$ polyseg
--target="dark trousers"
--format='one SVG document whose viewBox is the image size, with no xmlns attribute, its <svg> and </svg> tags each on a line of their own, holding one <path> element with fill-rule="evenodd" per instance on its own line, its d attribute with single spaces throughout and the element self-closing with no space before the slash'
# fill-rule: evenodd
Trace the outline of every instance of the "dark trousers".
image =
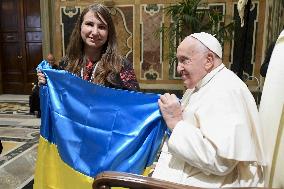
<svg viewBox="0 0 284 189">
<path fill-rule="evenodd" d="M 35 114 L 35 111 L 37 111 L 38 115 L 37 113 L 37 117 L 40 117 L 41 112 L 40 109 L 40 103 L 39 92 L 39 88 L 37 85 L 32 92 L 33 93 L 29 96 L 29 100 L 30 112 L 31 114 Z"/>
</svg>

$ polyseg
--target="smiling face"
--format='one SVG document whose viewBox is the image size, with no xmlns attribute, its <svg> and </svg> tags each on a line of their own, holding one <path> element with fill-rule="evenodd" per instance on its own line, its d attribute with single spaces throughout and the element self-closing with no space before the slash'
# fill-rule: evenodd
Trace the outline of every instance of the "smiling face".
<svg viewBox="0 0 284 189">
<path fill-rule="evenodd" d="M 84 43 L 85 50 L 89 49 L 100 50 L 102 49 L 103 45 L 107 42 L 108 38 L 108 26 L 106 22 L 101 15 L 95 13 L 91 11 L 90 11 L 85 14 L 83 21 L 81 25 L 81 36 Z"/>
<path fill-rule="evenodd" d="M 186 87 L 190 89 L 194 88 L 198 83 L 209 71 L 212 67 L 213 65 L 211 60 L 210 62 L 210 58 L 208 58 L 210 53 L 208 49 L 201 43 L 196 39 L 192 37 L 186 37 L 180 44 L 177 50 L 177 54 L 178 64 L 177 70 L 181 75 L 182 80 L 183 80 Z"/>
</svg>

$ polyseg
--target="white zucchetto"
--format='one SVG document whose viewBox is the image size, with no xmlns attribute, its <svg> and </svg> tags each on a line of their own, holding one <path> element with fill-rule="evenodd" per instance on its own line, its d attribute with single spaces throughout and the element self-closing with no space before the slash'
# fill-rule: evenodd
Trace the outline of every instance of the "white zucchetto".
<svg viewBox="0 0 284 189">
<path fill-rule="evenodd" d="M 192 37 L 197 39 L 198 40 L 210 50 L 215 53 L 218 57 L 222 59 L 222 47 L 218 40 L 212 35 L 208 33 L 202 32 L 198 33 L 194 33 L 190 35 Z"/>
</svg>

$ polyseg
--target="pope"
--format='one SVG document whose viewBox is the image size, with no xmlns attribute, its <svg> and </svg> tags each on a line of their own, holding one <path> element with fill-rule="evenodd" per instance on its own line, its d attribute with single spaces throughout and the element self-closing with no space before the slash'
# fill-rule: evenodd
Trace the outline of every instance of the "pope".
<svg viewBox="0 0 284 189">
<path fill-rule="evenodd" d="M 185 86 L 187 87 L 180 104 L 177 97 L 173 94 L 165 94 L 160 96 L 158 103 L 163 117 L 168 127 L 172 132 L 163 145 L 162 150 L 153 174 L 153 177 L 182 184 L 200 187 L 214 188 L 225 187 L 250 187 L 263 186 L 263 168 L 265 165 L 264 155 L 262 142 L 263 142 L 258 112 L 255 100 L 244 82 L 240 79 L 222 63 L 222 48 L 219 42 L 213 35 L 204 32 L 191 34 L 184 39 L 177 48 L 177 57 L 178 63 L 177 70 L 180 74 Z"/>
</svg>

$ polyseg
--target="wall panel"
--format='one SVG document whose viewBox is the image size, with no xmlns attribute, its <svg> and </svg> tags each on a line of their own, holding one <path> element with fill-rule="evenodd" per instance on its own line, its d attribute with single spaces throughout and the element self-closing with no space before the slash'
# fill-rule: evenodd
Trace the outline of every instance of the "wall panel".
<svg viewBox="0 0 284 189">
<path fill-rule="evenodd" d="M 137 77 L 142 88 L 149 90 L 184 90 L 182 83 L 176 71 L 176 63 L 169 64 L 167 56 L 169 52 L 169 42 L 161 35 L 154 36 L 154 32 L 162 25 L 168 26 L 171 22 L 171 18 L 164 13 L 163 9 L 173 3 L 179 2 L 175 0 L 133 0 L 101 1 L 79 0 L 55 0 L 55 15 L 56 13 L 54 46 L 56 58 L 60 58 L 64 55 L 66 46 L 75 21 L 80 11 L 87 5 L 98 2 L 103 2 L 109 7 L 116 27 L 120 53 L 128 58 L 133 64 Z M 247 42 L 251 52 L 247 52 L 245 61 L 246 65 L 244 72 L 248 77 L 255 78 L 260 78 L 259 69 L 261 64 L 263 47 L 265 8 L 265 1 L 254 0 L 251 9 L 249 24 L 250 25 L 249 36 Z M 238 44 L 239 37 L 238 36 L 240 30 L 238 13 L 236 11 L 236 6 L 237 0 L 208 0 L 208 6 L 217 8 L 226 15 L 224 20 L 219 25 L 227 24 L 234 18 L 237 24 L 234 32 L 235 36 L 232 41 L 224 41 L 223 46 L 224 52 L 223 61 L 226 66 L 234 71 L 238 67 L 239 63 L 240 48 Z M 258 83 L 250 78 L 247 85 L 254 86 Z"/>
</svg>

